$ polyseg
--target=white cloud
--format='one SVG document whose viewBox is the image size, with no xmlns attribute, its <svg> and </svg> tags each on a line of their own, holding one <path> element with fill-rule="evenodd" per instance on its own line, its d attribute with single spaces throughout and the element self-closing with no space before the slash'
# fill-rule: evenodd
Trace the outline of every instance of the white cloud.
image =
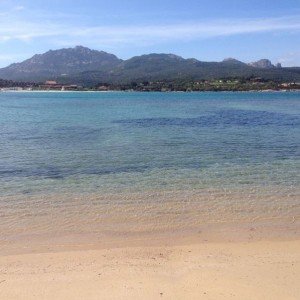
<svg viewBox="0 0 300 300">
<path fill-rule="evenodd" d="M 140 43 L 153 44 L 160 43 L 166 41 L 173 41 L 186 39 L 190 40 L 210 38 L 220 36 L 225 36 L 241 34 L 246 34 L 266 32 L 277 32 L 286 31 L 291 32 L 300 30 L 300 16 L 280 18 L 260 19 L 219 20 L 207 22 L 197 22 L 181 24 L 163 25 L 119 26 L 93 26 L 87 27 L 74 24 L 65 24 L 51 19 L 37 20 L 24 20 L 19 15 L 12 17 L 2 17 L 0 21 L 0 41 L 4 42 L 10 40 L 19 40 L 27 42 L 31 40 L 43 38 L 55 37 L 59 39 L 63 38 L 67 44 L 73 41 L 76 43 L 90 39 L 100 40 L 105 44 L 117 45 L 118 44 L 136 44 Z"/>
</svg>

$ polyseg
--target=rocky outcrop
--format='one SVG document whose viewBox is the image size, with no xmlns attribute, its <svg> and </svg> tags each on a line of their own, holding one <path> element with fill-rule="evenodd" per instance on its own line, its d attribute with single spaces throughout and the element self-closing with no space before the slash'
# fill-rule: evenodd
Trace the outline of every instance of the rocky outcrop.
<svg viewBox="0 0 300 300">
<path fill-rule="evenodd" d="M 269 59 L 261 59 L 255 62 L 250 63 L 249 65 L 253 67 L 260 68 L 264 68 L 266 69 L 271 68 L 275 68 L 275 67 L 271 62 Z"/>
</svg>

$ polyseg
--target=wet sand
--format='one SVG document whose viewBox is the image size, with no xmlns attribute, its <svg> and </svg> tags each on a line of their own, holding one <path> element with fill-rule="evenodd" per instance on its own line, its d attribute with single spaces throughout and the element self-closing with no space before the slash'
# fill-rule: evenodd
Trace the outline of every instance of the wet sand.
<svg viewBox="0 0 300 300">
<path fill-rule="evenodd" d="M 67 250 L 10 255 L 1 255 L 0 260 L 0 299 L 52 300 L 111 299 L 171 299 L 221 299 L 266 300 L 299 299 L 300 291 L 300 240 L 273 241 L 267 241 L 221 242 L 223 243 L 209 242 L 185 243 L 181 245 L 161 246 L 136 246 L 112 247 L 100 249 L 71 251 Z"/>
</svg>

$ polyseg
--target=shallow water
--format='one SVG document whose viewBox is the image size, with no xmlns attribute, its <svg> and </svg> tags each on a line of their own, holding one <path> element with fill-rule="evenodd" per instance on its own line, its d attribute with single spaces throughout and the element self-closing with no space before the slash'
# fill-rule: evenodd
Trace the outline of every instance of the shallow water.
<svg viewBox="0 0 300 300">
<path fill-rule="evenodd" d="M 76 232 L 140 232 L 189 228 L 204 224 L 257 222 L 300 221 L 300 93 L 71 93 L 27 92 L 23 93 L 0 93 L 0 238 L 6 240 L 28 235 L 53 233 L 62 234 Z"/>
</svg>

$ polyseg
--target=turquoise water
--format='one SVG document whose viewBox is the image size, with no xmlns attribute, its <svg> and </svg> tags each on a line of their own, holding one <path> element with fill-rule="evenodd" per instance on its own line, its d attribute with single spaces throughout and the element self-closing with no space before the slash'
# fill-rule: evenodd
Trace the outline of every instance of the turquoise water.
<svg viewBox="0 0 300 300">
<path fill-rule="evenodd" d="M 60 230 L 117 230 L 121 227 L 132 231 L 136 227 L 145 230 L 162 227 L 186 227 L 203 222 L 247 221 L 288 218 L 299 219 L 300 155 L 300 93 L 79 93 L 56 93 L 42 92 L 6 93 L 0 95 L 0 229 L 7 236 L 11 234 L 45 232 L 53 229 Z"/>
</svg>

